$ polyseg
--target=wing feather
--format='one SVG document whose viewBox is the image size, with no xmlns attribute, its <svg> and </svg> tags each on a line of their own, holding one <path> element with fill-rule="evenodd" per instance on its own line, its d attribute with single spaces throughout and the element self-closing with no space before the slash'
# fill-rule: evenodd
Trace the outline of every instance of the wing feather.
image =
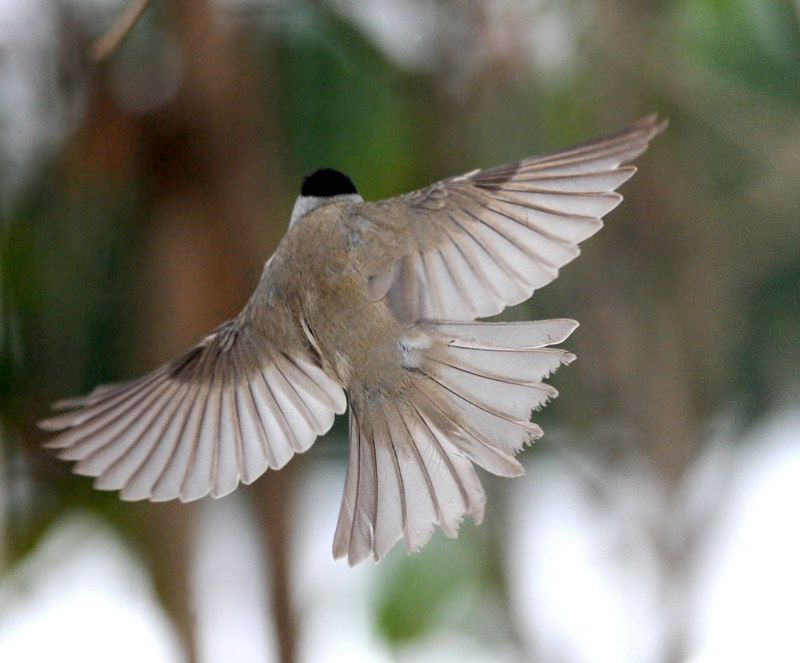
<svg viewBox="0 0 800 663">
<path fill-rule="evenodd" d="M 102 473 L 102 479 L 97 481 L 99 487 L 118 490 L 129 482 L 150 457 L 151 443 L 157 442 L 161 424 L 180 404 L 179 385 L 169 385 L 157 402 L 141 413 L 139 420 L 122 436 L 106 445 L 102 451 L 86 458 L 78 463 L 74 469 L 78 473 L 93 476 Z M 104 464 L 101 458 L 104 454 L 107 460 Z"/>
<path fill-rule="evenodd" d="M 59 457 L 76 461 L 75 472 L 96 477 L 97 488 L 121 491 L 122 499 L 193 500 L 209 494 L 217 498 L 229 493 L 241 482 L 250 483 L 268 468 L 282 468 L 294 454 L 307 450 L 319 434 L 325 433 L 347 405 L 342 386 L 317 365 L 312 351 L 302 347 L 282 351 L 250 327 L 243 316 L 225 324 L 182 357 L 135 381 L 100 387 L 87 396 L 58 403 L 59 409 L 71 408 L 40 423 L 41 427 L 58 433 L 47 445 L 58 449 Z"/>
<path fill-rule="evenodd" d="M 640 155 L 665 125 L 652 115 L 613 135 L 566 150 L 452 178 L 399 197 L 375 203 L 354 203 L 352 217 L 359 226 L 355 251 L 369 285 L 368 294 L 374 301 L 384 299 L 398 320 L 407 327 L 421 320 L 467 320 L 494 315 L 509 305 L 517 304 L 557 277 L 559 269 L 579 255 L 578 244 L 602 227 L 602 217 L 619 204 L 623 197 L 614 190 L 634 174 L 635 168 L 625 164 Z M 360 232 L 365 226 L 373 232 Z"/>
</svg>

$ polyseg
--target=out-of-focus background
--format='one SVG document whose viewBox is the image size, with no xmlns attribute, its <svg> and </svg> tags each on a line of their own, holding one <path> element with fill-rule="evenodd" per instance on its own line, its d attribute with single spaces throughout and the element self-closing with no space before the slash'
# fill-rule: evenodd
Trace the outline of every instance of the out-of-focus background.
<svg viewBox="0 0 800 663">
<path fill-rule="evenodd" d="M 89 60 L 91 46 L 125 10 L 124 0 L 0 0 L 0 660 L 4 663 L 421 661 L 597 663 L 800 661 L 800 3 L 796 0 L 484 0 L 173 0 L 153 3 L 121 48 L 100 65 Z M 638 161 L 640 172 L 622 188 L 626 199 L 557 281 L 506 315 L 512 318 L 575 317 L 583 325 L 566 344 L 580 359 L 552 379 L 563 395 L 538 416 L 546 436 L 522 455 L 529 474 L 512 482 L 484 476 L 490 495 L 485 525 L 465 524 L 456 542 L 439 534 L 415 557 L 396 549 L 380 565 L 333 563 L 330 548 L 345 470 L 345 424 L 341 421 L 304 456 L 220 501 L 179 504 L 128 504 L 97 490 L 40 446 L 45 436 L 34 427 L 50 401 L 144 372 L 193 344 L 243 305 L 285 228 L 303 174 L 328 165 L 349 172 L 367 200 L 397 194 L 463 171 L 490 166 L 608 133 L 655 110 L 671 124 Z"/>
</svg>

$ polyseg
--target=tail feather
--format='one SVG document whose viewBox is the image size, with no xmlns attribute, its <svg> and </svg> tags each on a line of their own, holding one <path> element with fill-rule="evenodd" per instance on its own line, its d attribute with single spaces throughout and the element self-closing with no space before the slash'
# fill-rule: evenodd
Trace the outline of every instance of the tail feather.
<svg viewBox="0 0 800 663">
<path fill-rule="evenodd" d="M 481 409 L 504 419 L 512 418 L 513 422 L 528 426 L 531 409 L 538 409 L 549 400 L 557 395 L 557 391 L 552 386 L 533 381 L 524 382 L 510 380 L 479 373 L 460 367 L 432 362 L 431 371 L 428 375 L 432 380 L 457 397 Z"/>
<path fill-rule="evenodd" d="M 372 555 L 377 561 L 402 538 L 409 553 L 417 550 L 427 542 L 437 524 L 449 537 L 456 537 L 462 519 L 469 514 L 477 523 L 483 519 L 485 495 L 472 463 L 497 475 L 514 476 L 524 473 L 514 454 L 543 433 L 529 416 L 558 394 L 554 388 L 540 381 L 561 365 L 575 359 L 568 351 L 545 347 L 568 336 L 577 324 L 567 319 L 524 323 L 424 323 L 410 332 L 401 349 L 408 376 L 403 389 L 394 394 L 372 391 L 366 386 L 351 387 L 350 461 L 333 551 L 336 558 L 347 556 L 351 566 Z"/>
<path fill-rule="evenodd" d="M 400 455 L 395 447 L 387 420 L 382 411 L 376 418 L 373 440 L 387 440 L 388 444 L 374 444 L 377 452 L 376 458 L 378 471 L 376 477 L 379 486 L 374 537 L 374 545 L 366 552 L 379 558 L 385 554 L 404 536 L 409 520 L 409 510 L 417 514 L 420 508 L 427 510 L 424 492 L 421 508 L 414 500 L 414 495 L 406 496 L 406 486 L 409 482 L 408 472 L 404 473 Z M 355 563 L 355 559 L 351 557 L 351 563 Z"/>
<path fill-rule="evenodd" d="M 507 382 L 517 382 L 529 384 L 536 379 L 532 376 L 547 377 L 563 363 L 565 351 L 553 348 L 537 348 L 537 352 L 531 352 L 524 349 L 508 348 L 479 348 L 450 345 L 440 349 L 432 359 L 437 362 L 467 372 L 475 373 L 481 376 Z"/>
<path fill-rule="evenodd" d="M 449 440 L 473 462 L 497 476 L 514 477 L 524 474 L 524 469 L 514 456 L 497 447 L 495 442 L 485 436 L 467 421 L 458 421 L 456 411 L 445 403 L 440 402 L 439 394 L 434 385 L 428 381 L 419 381 L 412 386 L 416 393 L 415 399 L 423 409 L 443 415 L 449 422 L 452 434 Z"/>
<path fill-rule="evenodd" d="M 377 474 L 376 463 L 372 456 L 373 452 L 377 453 L 377 445 L 371 444 L 367 436 L 372 434 L 371 427 L 364 431 L 359 422 L 360 418 L 356 413 L 351 402 L 349 421 L 350 447 L 347 475 L 338 522 L 333 544 L 334 557 L 338 559 L 347 553 L 351 565 L 364 560 L 370 553 L 378 504 L 376 480 Z"/>
<path fill-rule="evenodd" d="M 420 330 L 440 339 L 446 340 L 451 347 L 474 347 L 488 349 L 494 348 L 512 350 L 537 349 L 562 342 L 576 329 L 579 323 L 570 319 L 551 319 L 553 320 L 494 323 L 468 322 L 425 323 L 418 326 Z"/>
<path fill-rule="evenodd" d="M 402 538 L 408 552 L 415 552 L 429 540 L 437 524 L 447 536 L 455 537 L 464 515 L 470 515 L 477 521 L 482 520 L 485 495 L 471 462 L 450 441 L 439 423 L 442 417 L 435 412 L 423 413 L 412 404 L 378 397 L 367 403 L 352 403 L 351 410 L 363 411 L 364 417 L 356 414 L 351 417 L 351 450 L 346 484 L 333 549 L 335 558 L 346 557 L 352 566 L 371 555 L 378 561 Z M 362 419 L 371 422 L 362 425 Z"/>
<path fill-rule="evenodd" d="M 396 406 L 408 433 L 407 440 L 412 440 L 412 451 L 426 480 L 430 497 L 436 512 L 437 522 L 447 536 L 455 538 L 464 515 L 468 514 L 477 520 L 482 520 L 485 498 L 482 487 L 470 462 L 455 449 L 442 430 L 443 426 L 431 414 L 427 414 L 412 403 L 399 402 Z M 422 544 L 407 536 L 405 545 L 410 552 L 418 549 Z M 426 532 L 424 538 L 428 538 L 431 534 Z"/>
</svg>

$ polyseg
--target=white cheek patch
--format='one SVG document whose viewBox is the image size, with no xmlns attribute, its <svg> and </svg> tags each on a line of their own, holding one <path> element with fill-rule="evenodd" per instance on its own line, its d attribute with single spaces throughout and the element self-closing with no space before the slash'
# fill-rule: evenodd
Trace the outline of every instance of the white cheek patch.
<svg viewBox="0 0 800 663">
<path fill-rule="evenodd" d="M 299 196 L 296 201 L 291 215 L 289 227 L 291 227 L 295 222 L 299 218 L 319 207 L 330 199 L 314 196 Z"/>
<path fill-rule="evenodd" d="M 324 205 L 336 202 L 363 202 L 363 198 L 358 194 L 344 194 L 340 195 L 326 197 L 324 196 L 299 196 L 296 201 L 291 214 L 289 228 L 293 225 L 297 219 L 307 214 Z"/>
</svg>

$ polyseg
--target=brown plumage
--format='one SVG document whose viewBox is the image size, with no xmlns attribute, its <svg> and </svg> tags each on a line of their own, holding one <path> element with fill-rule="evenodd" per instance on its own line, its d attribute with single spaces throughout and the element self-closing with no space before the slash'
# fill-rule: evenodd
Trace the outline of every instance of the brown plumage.
<svg viewBox="0 0 800 663">
<path fill-rule="evenodd" d="M 557 393 L 541 380 L 575 356 L 550 346 L 564 340 L 578 324 L 568 319 L 499 324 L 471 322 L 522 301 L 557 276 L 559 268 L 579 255 L 578 244 L 601 228 L 601 217 L 622 201 L 616 189 L 636 171 L 625 164 L 641 154 L 664 125 L 651 116 L 614 135 L 567 150 L 445 180 L 415 192 L 378 202 L 363 202 L 345 175 L 323 170 L 307 179 L 285 238 L 268 262 L 253 296 L 238 317 L 224 324 L 183 356 L 136 381 L 99 387 L 87 396 L 54 404 L 64 412 L 40 423 L 43 428 L 59 432 L 49 443 L 64 459 L 77 461 L 74 471 L 96 477 L 97 488 L 120 490 L 122 499 L 193 500 L 209 494 L 219 498 L 270 469 L 279 469 L 331 427 L 335 414 L 350 408 L 350 452 L 345 490 L 334 542 L 334 555 L 355 564 L 370 555 L 379 560 L 401 537 L 410 552 L 424 545 L 436 525 L 453 537 L 465 515 L 482 520 L 485 496 L 473 464 L 504 477 L 523 473 L 514 455 L 542 432 L 529 416 Z"/>
</svg>

